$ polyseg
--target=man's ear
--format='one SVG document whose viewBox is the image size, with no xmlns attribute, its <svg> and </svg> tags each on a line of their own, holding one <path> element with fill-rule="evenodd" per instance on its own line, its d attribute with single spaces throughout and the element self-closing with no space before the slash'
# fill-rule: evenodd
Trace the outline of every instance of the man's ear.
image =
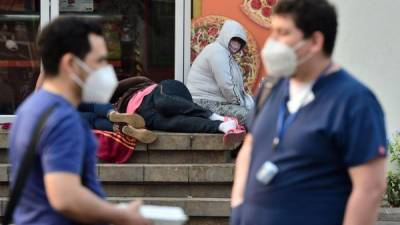
<svg viewBox="0 0 400 225">
<path fill-rule="evenodd" d="M 310 49 L 312 53 L 324 52 L 323 51 L 323 45 L 324 47 L 325 38 L 322 32 L 318 31 L 317 31 L 313 33 L 310 39 L 312 44 Z"/>
<path fill-rule="evenodd" d="M 59 65 L 59 72 L 62 73 L 68 74 L 75 73 L 78 71 L 79 71 L 79 67 L 76 64 L 74 60 L 74 55 L 70 53 L 66 53 L 61 57 Z"/>
</svg>

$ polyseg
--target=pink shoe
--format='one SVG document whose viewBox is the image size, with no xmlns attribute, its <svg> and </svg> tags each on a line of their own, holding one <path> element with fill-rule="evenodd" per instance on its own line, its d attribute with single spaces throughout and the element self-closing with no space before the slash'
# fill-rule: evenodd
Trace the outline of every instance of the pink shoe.
<svg viewBox="0 0 400 225">
<path fill-rule="evenodd" d="M 245 130 L 236 128 L 238 129 L 233 129 L 228 131 L 228 133 L 224 134 L 223 139 L 223 143 L 226 145 L 231 145 L 242 142 L 244 138 L 246 133 Z"/>
<path fill-rule="evenodd" d="M 236 117 L 232 117 L 226 116 L 224 118 L 224 122 L 231 120 L 235 121 L 236 125 L 237 128 L 242 130 L 246 130 L 245 127 L 246 126 L 244 126 L 239 123 L 237 118 Z"/>
</svg>

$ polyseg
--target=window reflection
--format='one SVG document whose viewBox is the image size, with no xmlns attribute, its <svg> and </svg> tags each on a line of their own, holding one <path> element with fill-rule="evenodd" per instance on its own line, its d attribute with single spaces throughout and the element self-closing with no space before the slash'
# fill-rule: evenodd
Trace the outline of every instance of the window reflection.
<svg viewBox="0 0 400 225">
<path fill-rule="evenodd" d="M 16 107 L 33 91 L 36 80 L 39 73 L 39 62 L 35 44 L 35 40 L 39 25 L 39 1 L 15 0 L 2 0 L 0 3 L 0 114 L 14 114 Z"/>
<path fill-rule="evenodd" d="M 174 38 L 175 14 L 175 0 L 98 0 L 96 1 L 70 1 L 60 4 L 60 10 L 62 15 L 69 14 L 94 19 L 100 22 L 104 30 L 105 37 L 109 51 L 109 60 L 114 65 L 119 78 L 120 79 L 138 75 L 145 75 L 156 81 L 160 81 L 166 79 L 174 79 L 174 54 L 175 42 Z"/>
</svg>

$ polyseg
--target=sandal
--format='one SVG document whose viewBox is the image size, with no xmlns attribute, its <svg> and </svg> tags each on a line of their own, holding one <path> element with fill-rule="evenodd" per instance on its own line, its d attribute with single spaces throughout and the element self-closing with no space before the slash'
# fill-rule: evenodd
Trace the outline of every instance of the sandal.
<svg viewBox="0 0 400 225">
<path fill-rule="evenodd" d="M 111 122 L 118 123 L 125 123 L 135 128 L 144 128 L 145 126 L 145 121 L 141 115 L 135 114 L 121 113 L 114 111 L 113 111 L 108 114 L 108 118 Z"/>
<path fill-rule="evenodd" d="M 157 135 L 153 133 L 153 132 L 146 129 L 138 129 L 128 125 L 122 127 L 122 133 L 132 137 L 136 139 L 140 142 L 147 144 L 153 143 L 157 138 Z"/>
</svg>

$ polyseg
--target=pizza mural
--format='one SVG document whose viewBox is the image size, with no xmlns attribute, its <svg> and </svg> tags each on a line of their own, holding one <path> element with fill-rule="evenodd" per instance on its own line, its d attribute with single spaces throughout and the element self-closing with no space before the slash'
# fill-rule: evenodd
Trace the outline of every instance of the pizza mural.
<svg viewBox="0 0 400 225">
<path fill-rule="evenodd" d="M 191 45 L 191 64 L 197 56 L 205 46 L 215 41 L 219 34 L 221 28 L 225 21 L 230 18 L 222 16 L 216 16 L 212 15 L 198 18 L 192 21 L 191 38 L 192 36 Z M 243 76 L 245 87 L 247 92 L 250 92 L 256 80 L 258 73 L 260 69 L 260 61 L 259 50 L 257 46 L 256 42 L 252 35 L 246 30 L 248 40 L 247 44 L 244 49 L 235 55 L 235 59 L 241 67 L 243 72 Z"/>
<path fill-rule="evenodd" d="M 241 9 L 243 13 L 247 15 L 250 19 L 259 25 L 263 27 L 268 28 L 270 27 L 271 21 L 270 17 L 272 12 L 272 9 L 276 4 L 278 0 L 244 0 L 241 6 Z"/>
</svg>

